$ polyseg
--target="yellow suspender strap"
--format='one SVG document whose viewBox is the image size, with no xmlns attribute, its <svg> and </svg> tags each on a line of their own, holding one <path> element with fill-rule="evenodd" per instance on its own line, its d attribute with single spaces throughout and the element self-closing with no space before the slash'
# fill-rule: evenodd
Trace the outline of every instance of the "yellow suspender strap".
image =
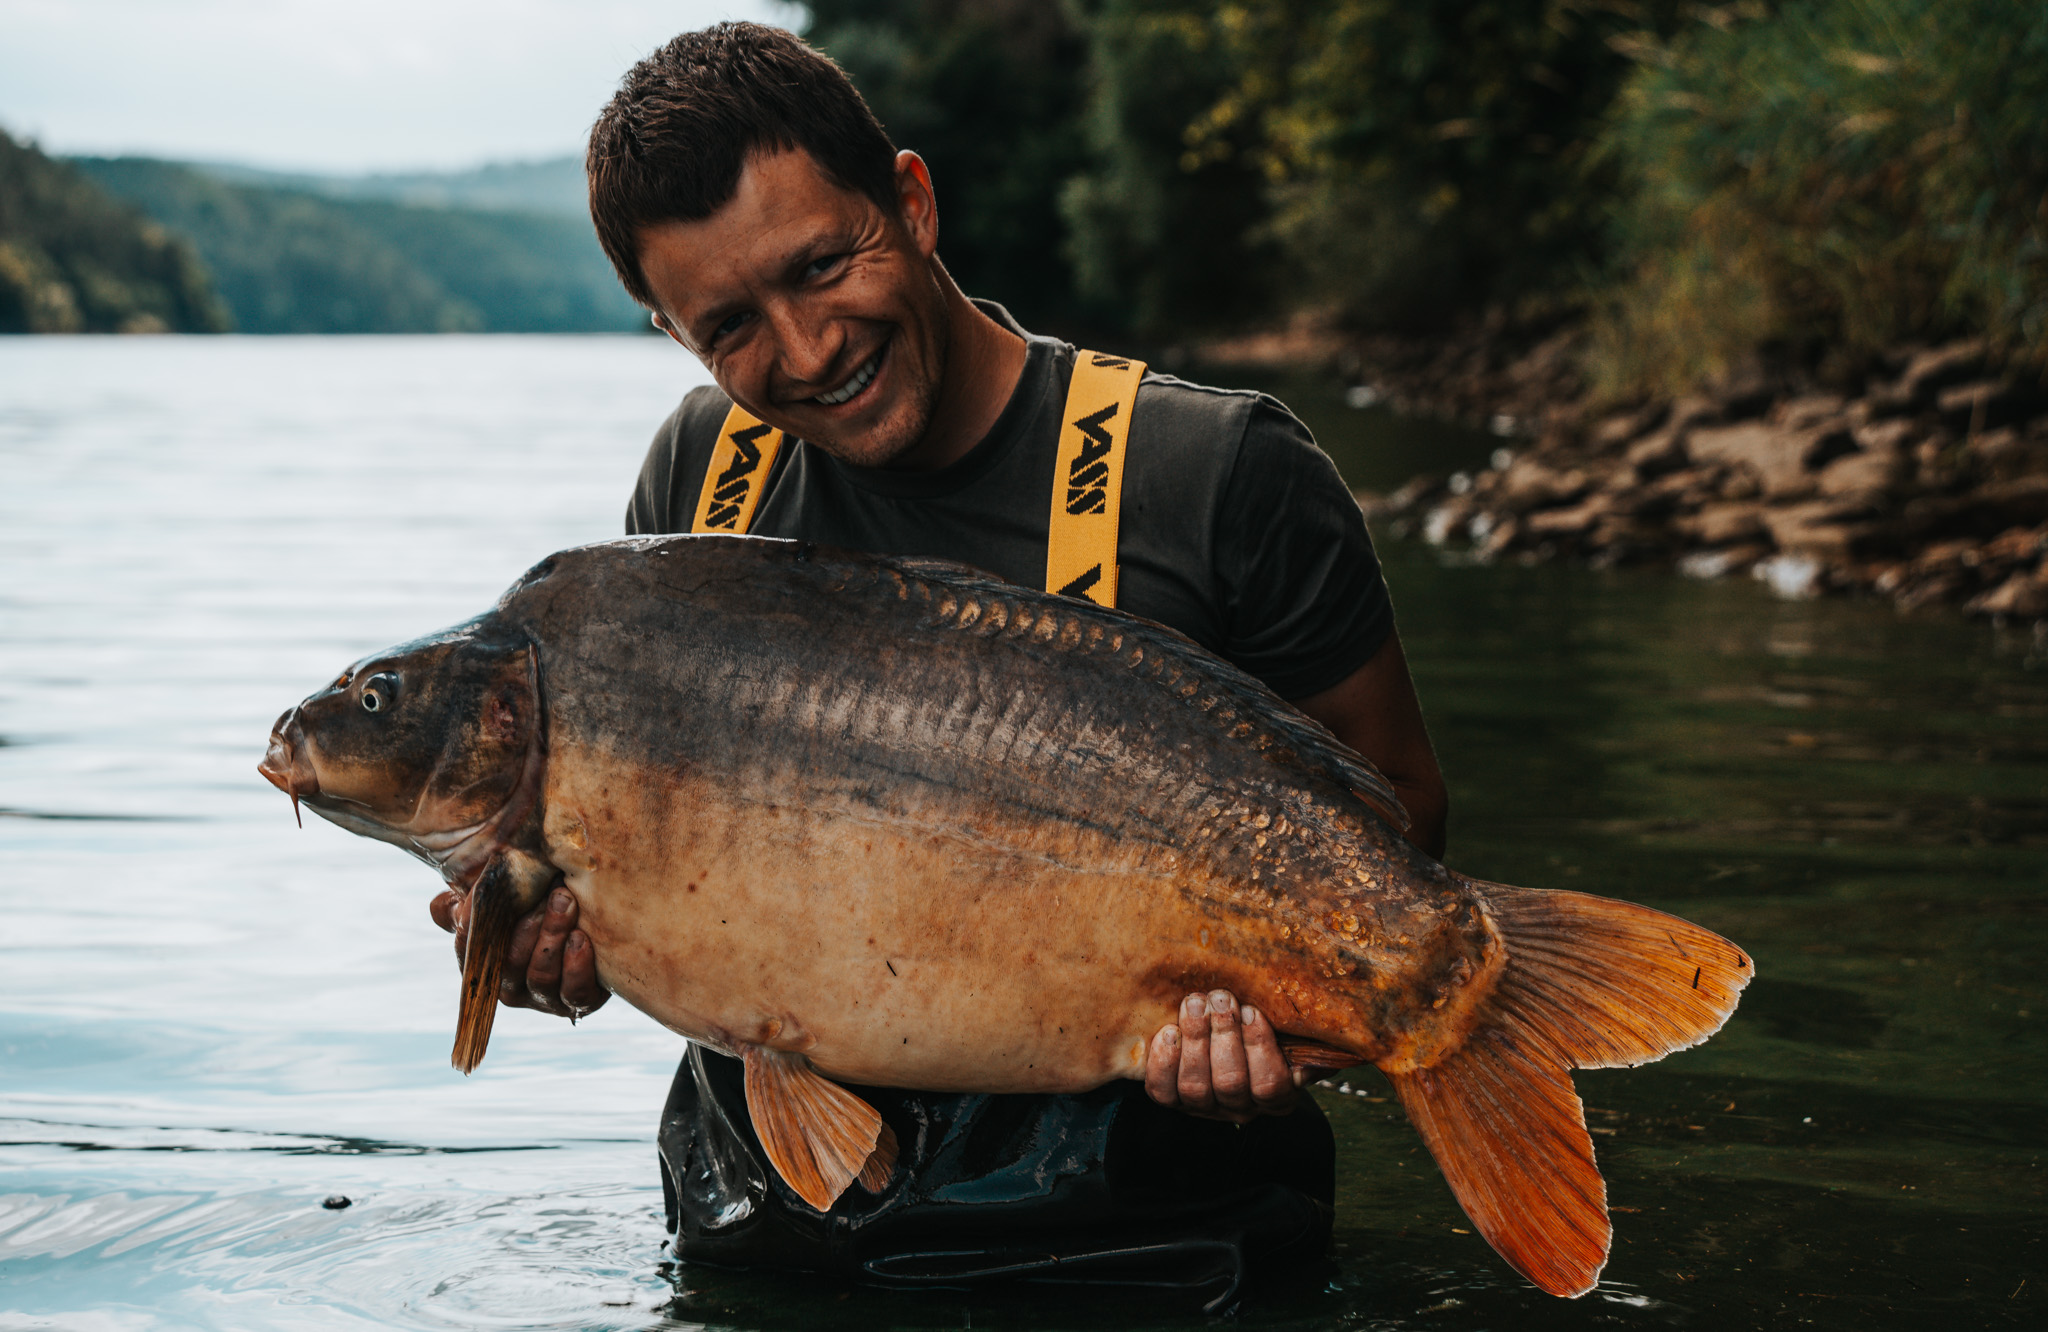
<svg viewBox="0 0 2048 1332">
<path fill-rule="evenodd" d="M 1116 605 L 1118 585 L 1118 535 L 1126 445 L 1138 386 L 1146 367 L 1142 362 L 1082 350 L 1077 352 L 1057 449 L 1048 535 L 1045 587 L 1048 591 L 1083 598 L 1108 608 Z"/>
<path fill-rule="evenodd" d="M 734 404 L 723 423 L 705 475 L 690 529 L 693 534 L 710 532 L 744 534 L 749 531 L 776 458 L 784 442 L 784 432 L 770 427 Z"/>
</svg>

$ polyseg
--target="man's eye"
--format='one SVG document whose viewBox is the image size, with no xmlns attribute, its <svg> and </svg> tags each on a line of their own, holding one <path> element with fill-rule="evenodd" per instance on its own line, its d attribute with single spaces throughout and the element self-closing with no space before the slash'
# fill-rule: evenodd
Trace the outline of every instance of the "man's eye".
<svg viewBox="0 0 2048 1332">
<path fill-rule="evenodd" d="M 808 279 L 822 276 L 840 264 L 845 257 L 843 254 L 834 254 L 812 260 L 804 269 L 803 276 Z"/>
<path fill-rule="evenodd" d="M 733 314 L 715 328 L 712 335 L 714 339 L 727 336 L 736 331 L 744 324 L 747 315 L 743 312 Z"/>
</svg>

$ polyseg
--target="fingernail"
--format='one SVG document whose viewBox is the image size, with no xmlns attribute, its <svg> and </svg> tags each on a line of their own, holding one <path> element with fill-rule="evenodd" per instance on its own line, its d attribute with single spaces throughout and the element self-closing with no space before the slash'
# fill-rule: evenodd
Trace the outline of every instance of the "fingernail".
<svg viewBox="0 0 2048 1332">
<path fill-rule="evenodd" d="M 556 889 L 550 894 L 549 905 L 550 914 L 565 915 L 569 911 L 571 903 L 570 895 L 564 889 Z"/>
<path fill-rule="evenodd" d="M 1243 1005 L 1240 1010 L 1240 1019 L 1242 1024 L 1248 1027 L 1253 1025 L 1257 1017 L 1257 1011 L 1250 1005 Z"/>
<path fill-rule="evenodd" d="M 1178 1026 L 1169 1025 L 1162 1032 L 1165 1044 L 1169 1046 L 1177 1046 L 1182 1038 Z"/>
<path fill-rule="evenodd" d="M 1231 1013 L 1235 1006 L 1232 996 L 1227 992 L 1219 990 L 1211 993 L 1209 997 L 1209 1007 L 1212 1012 L 1220 1015 Z"/>
<path fill-rule="evenodd" d="M 1205 1001 L 1201 995 L 1189 995 L 1184 1001 L 1182 1007 L 1183 1015 L 1189 1018 L 1194 1018 L 1202 1016 L 1205 1010 Z"/>
</svg>

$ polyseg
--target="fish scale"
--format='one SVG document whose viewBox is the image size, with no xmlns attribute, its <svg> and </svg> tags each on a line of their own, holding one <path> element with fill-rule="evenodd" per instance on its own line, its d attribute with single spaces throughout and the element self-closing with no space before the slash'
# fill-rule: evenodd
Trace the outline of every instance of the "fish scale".
<svg viewBox="0 0 2048 1332">
<path fill-rule="evenodd" d="M 1702 1040 L 1724 1022 L 1754 970 L 1746 954 L 1702 928 L 1626 902 L 1479 882 L 1451 872 L 1402 839 L 1399 800 L 1372 766 L 1249 676 L 1160 625 L 930 561 L 875 558 L 791 542 L 712 536 L 632 539 L 566 551 L 540 563 L 477 621 L 365 660 L 280 719 L 263 771 L 319 813 L 422 854 L 468 897 L 471 918 L 455 1059 L 471 1069 L 488 1041 L 504 945 L 516 918 L 558 882 L 575 896 L 606 987 L 677 1032 L 745 1061 L 747 1104 L 770 1160 L 801 1197 L 824 1210 L 848 1187 L 891 1188 L 894 1134 L 843 1082 L 937 1091 L 1076 1092 L 1143 1074 L 1147 1045 L 1187 992 L 1226 988 L 1270 1019 L 1290 1062 L 1305 1071 L 1374 1063 L 1386 1074 L 1476 1228 L 1519 1270 L 1555 1294 L 1581 1294 L 1597 1281 L 1611 1232 L 1571 1069 L 1645 1062 Z M 390 707 L 361 708 L 362 679 L 403 682 Z"/>
</svg>

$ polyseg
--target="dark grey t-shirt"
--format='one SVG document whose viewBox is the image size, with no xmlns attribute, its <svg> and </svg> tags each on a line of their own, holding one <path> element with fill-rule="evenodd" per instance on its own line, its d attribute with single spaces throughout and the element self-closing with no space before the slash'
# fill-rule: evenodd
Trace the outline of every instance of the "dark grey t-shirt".
<svg viewBox="0 0 2048 1332">
<path fill-rule="evenodd" d="M 1301 699 L 1339 683 L 1373 656 L 1392 631 L 1392 611 L 1363 517 L 1333 465 L 1299 420 L 1269 396 L 1249 391 L 1219 390 L 1148 372 L 1138 390 L 1126 460 L 1119 539 L 1119 608 L 1168 625 L 1255 675 L 1284 697 Z M 1026 334 L 1000 306 L 976 303 L 1027 341 L 1027 364 L 1013 396 L 986 437 L 956 463 L 933 473 L 850 467 L 805 441 L 791 441 L 778 456 L 751 532 L 885 554 L 942 558 L 977 566 L 1014 583 L 1042 586 L 1059 424 L 1076 350 L 1067 342 Z M 628 509 L 629 535 L 687 531 L 729 398 L 708 385 L 690 392 L 657 432 Z"/>
</svg>

